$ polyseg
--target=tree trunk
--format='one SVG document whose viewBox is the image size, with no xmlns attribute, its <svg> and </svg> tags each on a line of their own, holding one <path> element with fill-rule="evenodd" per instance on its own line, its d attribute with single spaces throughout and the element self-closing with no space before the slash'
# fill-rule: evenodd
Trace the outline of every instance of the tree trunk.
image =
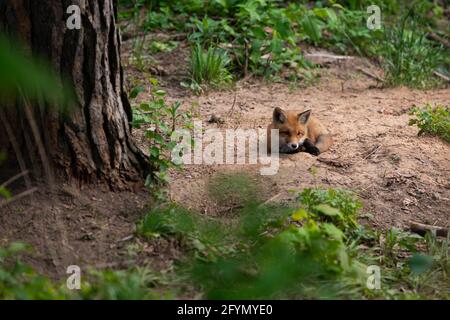
<svg viewBox="0 0 450 320">
<path fill-rule="evenodd" d="M 3 117 L 13 130 L 16 143 L 20 148 L 27 166 L 32 166 L 39 159 L 40 169 L 45 162 L 39 149 L 42 145 L 52 167 L 56 171 L 59 177 L 84 183 L 105 182 L 113 189 L 127 189 L 149 172 L 150 168 L 146 159 L 134 143 L 131 136 L 131 109 L 124 88 L 124 79 L 120 59 L 120 37 L 116 21 L 117 17 L 116 0 L 1 0 L 0 5 L 0 30 L 18 39 L 29 48 L 34 56 L 45 57 L 62 78 L 68 78 L 73 84 L 75 91 L 75 106 L 67 117 L 48 108 L 32 108 L 32 120 L 27 112 L 27 106 L 8 108 Z M 70 15 L 65 12 L 70 5 L 78 5 L 81 10 L 81 29 L 68 30 L 66 22 Z M 6 136 L 6 128 L 0 128 L 0 136 Z M 34 121 L 39 132 L 37 138 L 33 129 Z"/>
</svg>

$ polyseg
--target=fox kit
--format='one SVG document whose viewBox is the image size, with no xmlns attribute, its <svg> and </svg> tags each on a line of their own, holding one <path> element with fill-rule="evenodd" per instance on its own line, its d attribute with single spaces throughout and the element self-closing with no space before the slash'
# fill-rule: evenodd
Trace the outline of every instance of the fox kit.
<svg viewBox="0 0 450 320">
<path fill-rule="evenodd" d="M 311 116 L 311 110 L 304 111 L 300 113 L 293 111 L 285 111 L 278 107 L 276 107 L 273 112 L 273 119 L 268 128 L 268 150 L 270 153 L 271 143 L 271 129 L 279 129 L 279 153 L 296 153 L 302 151 L 307 152 L 316 156 L 325 151 L 332 145 L 332 137 L 315 117 Z"/>
</svg>

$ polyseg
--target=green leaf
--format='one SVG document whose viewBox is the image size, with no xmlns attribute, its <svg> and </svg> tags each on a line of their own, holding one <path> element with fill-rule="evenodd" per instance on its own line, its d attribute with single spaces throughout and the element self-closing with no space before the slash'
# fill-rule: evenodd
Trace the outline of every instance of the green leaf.
<svg viewBox="0 0 450 320">
<path fill-rule="evenodd" d="M 329 223 L 324 223 L 322 226 L 324 230 L 328 235 L 337 240 L 342 240 L 344 237 L 344 233 L 333 224 Z"/>
<path fill-rule="evenodd" d="M 156 90 L 154 93 L 155 95 L 160 96 L 161 96 L 161 97 L 166 95 L 166 92 L 163 90 Z"/>
<path fill-rule="evenodd" d="M 320 29 L 321 24 L 320 20 L 314 16 L 313 16 L 309 14 L 302 20 L 302 26 L 307 36 L 315 43 L 317 43 L 321 38 L 321 27 Z"/>
<path fill-rule="evenodd" d="M 313 207 L 313 209 L 314 209 L 318 212 L 327 216 L 333 217 L 337 216 L 338 217 L 342 217 L 342 216 L 341 212 L 337 209 L 326 204 L 320 204 Z"/>
<path fill-rule="evenodd" d="M 159 158 L 160 152 L 159 148 L 158 148 L 154 146 L 150 148 L 150 153 L 153 157 L 157 158 L 158 156 Z"/>
<path fill-rule="evenodd" d="M 154 86 L 157 86 L 159 82 L 158 81 L 158 80 L 154 78 L 150 78 L 148 79 L 150 83 Z"/>
<path fill-rule="evenodd" d="M 306 210 L 304 209 L 299 209 L 294 214 L 293 213 L 291 217 L 293 221 L 299 221 L 308 217 L 308 214 Z"/>
<path fill-rule="evenodd" d="M 415 254 L 409 259 L 408 263 L 411 270 L 413 274 L 419 275 L 427 271 L 432 267 L 433 263 L 433 257 L 427 255 L 419 254 Z"/>
<path fill-rule="evenodd" d="M 0 196 L 4 197 L 4 198 L 8 199 L 12 197 L 12 195 L 6 188 L 2 187 L 0 187 Z"/>
<path fill-rule="evenodd" d="M 10 244 L 8 248 L 9 253 L 13 254 L 25 251 L 30 249 L 30 246 L 26 244 L 19 242 L 14 242 Z"/>
<path fill-rule="evenodd" d="M 141 104 L 140 105 L 140 109 L 145 112 L 147 112 L 151 111 L 151 108 L 149 104 L 147 103 L 143 103 Z"/>
<path fill-rule="evenodd" d="M 130 93 L 129 96 L 130 99 L 135 99 L 139 94 L 140 93 L 145 91 L 145 88 L 141 87 L 143 86 L 140 86 L 133 88 Z"/>
</svg>

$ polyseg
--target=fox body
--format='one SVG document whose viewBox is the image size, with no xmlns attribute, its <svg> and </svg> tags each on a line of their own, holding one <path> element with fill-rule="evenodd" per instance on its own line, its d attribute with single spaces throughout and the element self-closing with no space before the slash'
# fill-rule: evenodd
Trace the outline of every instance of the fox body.
<svg viewBox="0 0 450 320">
<path fill-rule="evenodd" d="M 307 110 L 302 112 L 290 111 L 285 111 L 278 107 L 276 107 L 273 112 L 273 117 L 272 122 L 268 128 L 268 151 L 271 152 L 271 129 L 279 129 L 279 153 L 295 153 L 303 151 L 310 153 L 316 156 L 325 151 L 328 150 L 332 143 L 332 137 L 321 124 L 318 119 L 311 115 L 311 110 Z"/>
</svg>

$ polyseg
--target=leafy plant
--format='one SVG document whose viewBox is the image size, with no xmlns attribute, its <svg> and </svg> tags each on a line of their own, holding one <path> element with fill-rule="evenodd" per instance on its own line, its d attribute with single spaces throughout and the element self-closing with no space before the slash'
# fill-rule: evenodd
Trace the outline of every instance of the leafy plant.
<svg viewBox="0 0 450 320">
<path fill-rule="evenodd" d="M 303 190 L 299 196 L 299 199 L 302 205 L 317 218 L 323 218 L 329 220 L 336 224 L 339 228 L 345 231 L 353 231 L 358 225 L 357 220 L 357 212 L 362 206 L 354 193 L 346 190 L 334 189 L 323 190 L 319 188 L 311 189 L 308 188 Z"/>
<path fill-rule="evenodd" d="M 147 269 L 135 268 L 137 269 L 125 270 L 120 270 L 116 271 L 112 270 L 104 270 L 100 271 L 96 270 L 91 270 L 88 275 L 88 280 L 83 281 L 81 289 L 78 294 L 81 299 L 88 300 L 141 300 L 156 299 L 161 298 L 151 288 L 155 281 L 155 279 L 151 271 Z"/>
<path fill-rule="evenodd" d="M 427 134 L 435 136 L 439 136 L 446 141 L 450 141 L 450 108 L 441 105 L 437 105 L 434 107 L 429 104 L 422 108 L 414 107 L 409 114 L 416 117 L 409 120 L 409 125 L 414 125 L 418 126 L 419 130 L 418 135 Z"/>
<path fill-rule="evenodd" d="M 149 141 L 149 155 L 150 161 L 155 167 L 155 171 L 147 177 L 146 185 L 151 191 L 155 198 L 159 200 L 164 200 L 166 196 L 166 191 L 163 187 L 168 181 L 168 169 L 174 167 L 180 167 L 171 160 L 171 153 L 177 142 L 171 139 L 172 135 L 178 124 L 185 128 L 192 127 L 191 119 L 192 117 L 189 112 L 182 113 L 178 112 L 181 105 L 178 101 L 168 105 L 164 99 L 166 92 L 158 88 L 158 83 L 157 79 L 150 78 L 151 87 L 150 92 L 150 101 L 133 106 L 133 127 L 137 128 L 146 127 L 145 135 Z M 146 91 L 143 87 L 136 87 L 130 93 L 130 98 L 135 99 L 139 93 Z"/>
<path fill-rule="evenodd" d="M 449 268 L 448 243 L 439 241 L 430 235 L 425 238 L 395 229 L 382 233 L 360 225 L 355 220 L 361 205 L 353 192 L 342 190 L 306 189 L 299 194 L 300 206 L 295 208 L 263 205 L 259 202 L 247 199 L 236 222 L 225 224 L 218 218 L 207 218 L 174 205 L 151 211 L 138 226 L 138 233 L 151 240 L 157 237 L 174 237 L 186 251 L 186 256 L 179 263 L 175 271 L 182 279 L 189 279 L 191 284 L 203 292 L 206 298 L 217 299 L 294 298 L 382 298 L 407 299 L 425 297 L 446 297 L 446 288 L 439 285 L 446 279 Z M 366 267 L 375 264 L 382 269 L 381 290 L 370 290 L 366 288 Z M 254 193 L 248 191 L 252 188 L 239 180 L 234 184 L 237 193 L 243 192 L 254 198 Z M 204 227 L 211 224 L 213 232 Z M 425 244 L 428 249 L 424 251 Z"/>
<path fill-rule="evenodd" d="M 68 296 L 68 292 L 61 286 L 55 284 L 49 279 L 34 272 L 31 267 L 25 264 L 21 261 L 20 256 L 24 251 L 29 251 L 30 247 L 22 243 L 11 243 L 8 247 L 4 248 L 0 247 L 0 299 L 19 299 L 24 300 L 47 299 L 63 299 Z"/>
<path fill-rule="evenodd" d="M 321 42 L 333 50 L 337 50 L 346 53 L 355 53 L 359 55 L 368 56 L 372 57 L 377 55 L 379 49 L 378 42 L 383 36 L 383 29 L 371 30 L 367 28 L 366 23 L 369 15 L 365 10 L 361 11 L 357 10 L 350 10 L 341 7 L 337 10 L 332 8 L 322 9 L 314 9 L 319 18 L 325 19 L 326 23 L 324 27 L 324 33 L 325 35 Z"/>
<path fill-rule="evenodd" d="M 156 41 L 152 41 L 149 47 L 150 52 L 152 53 L 163 52 L 169 52 L 173 50 L 178 46 L 179 42 L 175 41 L 162 42 L 158 41 L 154 40 Z"/>
<path fill-rule="evenodd" d="M 238 0 L 216 1 L 193 0 L 185 1 L 174 0 L 167 2 L 154 2 L 145 4 L 153 9 L 148 12 L 147 30 L 171 28 L 188 33 L 187 39 L 195 49 L 199 45 L 203 48 L 219 48 L 226 53 L 230 61 L 227 69 L 238 77 L 247 77 L 250 73 L 275 81 L 287 80 L 296 81 L 311 78 L 306 75 L 312 66 L 303 57 L 298 43 L 305 41 L 317 46 L 322 46 L 345 53 L 364 55 L 377 59 L 381 57 L 388 84 L 421 87 L 433 86 L 438 83 L 432 79 L 431 74 L 437 66 L 448 66 L 449 61 L 445 59 L 445 53 L 424 37 L 431 29 L 439 33 L 436 28 L 436 19 L 442 16 L 443 9 L 438 3 L 419 1 L 415 2 L 382 0 L 369 1 L 363 0 L 320 2 L 306 4 L 295 2 L 284 3 L 276 0 Z M 369 5 L 378 5 L 382 11 L 382 24 L 384 28 L 377 30 L 368 29 L 366 23 L 370 14 L 366 10 Z M 403 12 L 414 18 L 405 25 L 401 20 L 396 27 L 391 26 Z M 200 92 L 200 86 L 193 82 L 191 87 Z"/>
</svg>

